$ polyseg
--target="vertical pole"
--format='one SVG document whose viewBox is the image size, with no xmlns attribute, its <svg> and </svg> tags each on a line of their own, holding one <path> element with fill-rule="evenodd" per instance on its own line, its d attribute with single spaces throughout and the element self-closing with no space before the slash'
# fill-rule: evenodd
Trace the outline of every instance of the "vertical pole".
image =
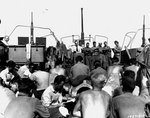
<svg viewBox="0 0 150 118">
<path fill-rule="evenodd" d="M 31 12 L 31 30 L 30 43 L 32 46 L 34 43 L 34 33 L 33 20 L 33 12 Z"/>
<path fill-rule="evenodd" d="M 83 24 L 84 26 L 83 21 L 83 8 L 81 8 L 81 45 L 84 45 L 85 41 L 84 43 L 84 27 Z"/>
<path fill-rule="evenodd" d="M 89 35 L 89 40 L 91 43 L 91 35 Z"/>
<path fill-rule="evenodd" d="M 72 39 L 73 43 L 75 42 L 74 37 L 74 35 L 72 35 Z"/>
<path fill-rule="evenodd" d="M 30 52 L 30 57 L 29 61 L 32 62 L 32 45 L 34 45 L 34 33 L 33 20 L 33 12 L 31 12 L 31 25 L 30 30 L 31 30 L 30 34 L 31 32 L 30 37 L 30 45 L 29 43 L 30 50 L 29 48 Z"/>
<path fill-rule="evenodd" d="M 141 47 L 144 47 L 145 45 L 145 14 L 143 17 L 143 34 L 142 39 L 142 43 Z"/>
</svg>

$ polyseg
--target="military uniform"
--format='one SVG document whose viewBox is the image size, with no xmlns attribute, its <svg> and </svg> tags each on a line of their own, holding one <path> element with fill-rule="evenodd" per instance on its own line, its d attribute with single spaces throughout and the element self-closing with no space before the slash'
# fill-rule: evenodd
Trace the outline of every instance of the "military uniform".
<svg viewBox="0 0 150 118">
<path fill-rule="evenodd" d="M 85 59 L 84 57 L 85 61 L 84 59 L 85 64 L 89 66 L 90 70 L 91 69 L 92 63 L 91 64 L 92 58 L 91 60 L 92 52 L 91 48 L 89 48 L 85 47 L 83 50 L 84 55 Z"/>
<path fill-rule="evenodd" d="M 117 58 L 118 59 L 118 63 L 120 63 L 120 58 L 121 60 L 120 56 L 121 58 L 121 47 L 119 45 L 118 47 L 116 46 L 113 51 L 114 53 L 114 58 Z"/>
<path fill-rule="evenodd" d="M 94 63 L 96 60 L 100 60 L 99 55 L 99 48 L 97 47 L 92 47 L 92 69 L 94 69 Z"/>
<path fill-rule="evenodd" d="M 108 46 L 104 46 L 103 49 L 103 53 L 105 56 L 107 68 L 111 65 L 111 48 Z"/>
<path fill-rule="evenodd" d="M 106 62 L 107 64 L 104 53 L 103 52 L 103 47 L 98 47 L 99 49 L 99 58 L 101 66 L 103 69 L 106 69 Z"/>
</svg>

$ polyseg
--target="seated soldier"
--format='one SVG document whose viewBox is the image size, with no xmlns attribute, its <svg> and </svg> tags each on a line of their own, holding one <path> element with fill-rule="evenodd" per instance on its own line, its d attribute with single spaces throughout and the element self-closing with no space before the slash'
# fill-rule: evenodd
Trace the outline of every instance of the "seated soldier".
<svg viewBox="0 0 150 118">
<path fill-rule="evenodd" d="M 54 81 L 55 82 L 50 85 L 49 86 L 43 93 L 41 98 L 42 102 L 43 105 L 47 107 L 55 107 L 59 106 L 59 103 L 61 106 L 62 98 L 62 93 L 64 82 L 65 84 L 66 77 L 62 75 L 58 75 L 58 77 L 57 75 Z"/>
<path fill-rule="evenodd" d="M 123 89 L 122 82 L 122 78 L 121 76 L 120 82 L 120 86 L 115 89 L 114 90 L 113 97 L 115 97 L 119 95 L 123 94 L 123 92 L 122 87 Z M 135 73 L 132 71 L 130 70 L 126 70 L 124 71 L 122 76 L 128 76 L 132 78 L 135 78 Z M 137 89 L 136 86 L 134 90 Z M 132 94 L 134 92 L 133 90 Z"/>
<path fill-rule="evenodd" d="M 15 98 L 16 98 L 15 93 L 9 89 L 5 87 L 4 88 L 3 80 L 4 79 L 0 78 L 0 118 L 3 118 L 4 116 L 3 117 L 4 113 L 4 112 L 7 106 L 11 101 L 12 100 Z"/>
<path fill-rule="evenodd" d="M 80 94 L 76 105 L 75 106 L 73 113 L 73 115 L 77 117 L 88 118 L 105 118 L 109 116 L 110 115 L 110 111 L 111 97 L 104 91 L 102 91 L 103 86 L 104 86 L 107 79 L 107 77 L 106 73 L 104 73 L 98 72 L 100 73 L 95 73 L 91 76 L 93 88 L 93 90 L 89 90 L 85 91 Z"/>
<path fill-rule="evenodd" d="M 26 65 L 21 66 L 18 70 L 17 72 L 20 76 L 22 78 L 28 77 L 27 78 L 31 76 L 32 71 L 33 72 L 32 68 L 33 70 L 34 64 L 29 61 L 28 61 L 24 64 Z"/>
<path fill-rule="evenodd" d="M 118 65 L 118 63 L 116 66 L 115 62 L 113 65 L 109 66 L 107 70 L 108 76 L 108 80 L 104 88 L 102 89 L 104 90 L 110 94 L 112 97 L 113 95 L 113 93 L 116 88 L 120 86 L 120 83 L 121 75 L 123 71 L 122 65 Z"/>
<path fill-rule="evenodd" d="M 61 109 L 63 105 L 64 106 L 63 102 L 63 98 L 62 93 L 63 95 L 62 91 L 63 93 L 63 87 L 65 83 L 66 77 L 62 75 L 58 75 L 58 77 L 57 75 L 54 81 L 55 82 L 50 85 L 49 86 L 43 93 L 41 99 L 43 105 L 48 108 L 51 114 L 51 118 L 58 118 L 62 117 L 62 115 L 60 111 L 59 112 L 60 107 Z M 67 110 L 67 109 L 63 107 L 63 109 Z M 66 117 L 66 114 L 65 115 Z"/>
<path fill-rule="evenodd" d="M 136 81 L 138 70 L 139 72 L 140 66 L 138 62 L 137 62 L 135 58 L 131 58 L 129 61 L 129 64 L 126 68 L 125 66 L 125 70 L 129 70 L 134 71 L 135 75 L 135 79 Z"/>
<path fill-rule="evenodd" d="M 101 72 L 107 73 L 106 72 L 106 70 L 102 68 L 102 66 L 100 62 L 101 61 L 96 60 L 94 63 L 94 70 L 91 71 L 91 75 L 92 73 Z"/>
<path fill-rule="evenodd" d="M 50 71 L 49 84 L 53 83 L 56 76 L 59 75 L 66 75 L 65 69 L 62 67 L 62 63 L 64 63 L 62 61 L 58 59 L 55 63 L 55 68 L 51 69 Z"/>
<path fill-rule="evenodd" d="M 71 67 L 70 73 L 71 77 L 70 79 L 71 83 L 73 86 L 77 86 L 82 83 L 84 79 L 88 76 L 89 76 L 90 72 L 90 70 L 88 66 L 83 63 L 82 64 L 83 59 L 82 56 L 78 56 L 77 55 L 76 60 L 77 63 Z"/>
<path fill-rule="evenodd" d="M 123 91 L 124 93 L 123 94 L 113 98 L 112 101 L 112 118 L 144 118 L 145 116 L 145 110 L 144 112 L 145 105 L 149 100 L 147 99 L 149 95 L 148 96 L 148 91 L 145 89 L 147 88 L 146 85 L 147 78 L 145 77 L 143 77 L 142 84 L 143 86 L 142 91 L 140 96 L 136 96 L 132 94 L 133 91 L 135 87 L 136 83 L 134 77 L 130 76 L 124 76 L 122 79 Z M 143 93 L 144 91 L 144 95 Z"/>
<path fill-rule="evenodd" d="M 66 69 L 62 68 L 62 63 L 64 63 L 60 60 L 57 60 L 55 63 L 55 68 L 51 69 L 50 73 L 53 74 L 61 75 L 65 75 L 65 70 Z"/>
<path fill-rule="evenodd" d="M 50 73 L 45 71 L 41 71 L 39 70 L 31 74 L 30 79 L 34 81 L 36 84 L 37 88 L 38 89 L 34 90 L 34 96 L 39 99 L 41 99 L 41 96 L 44 91 L 49 85 L 50 79 L 49 80 L 50 76 Z"/>
<path fill-rule="evenodd" d="M 0 76 L 3 80 L 5 83 L 5 85 L 9 86 L 9 82 L 13 79 L 15 78 L 16 79 L 20 79 L 20 77 L 17 72 L 15 66 L 16 68 L 16 63 L 14 61 L 10 60 L 7 62 L 7 67 L 3 70 L 0 72 Z"/>
<path fill-rule="evenodd" d="M 31 80 L 28 78 L 22 78 L 22 80 L 20 82 L 18 87 L 19 91 L 18 95 L 17 95 L 18 97 L 12 100 L 8 105 L 5 111 L 4 116 L 6 118 L 33 118 L 37 117 L 44 118 L 49 118 L 50 116 L 48 109 L 43 106 L 40 100 L 31 97 L 33 92 L 32 92 L 35 87 L 36 87 L 32 80 Z"/>
</svg>

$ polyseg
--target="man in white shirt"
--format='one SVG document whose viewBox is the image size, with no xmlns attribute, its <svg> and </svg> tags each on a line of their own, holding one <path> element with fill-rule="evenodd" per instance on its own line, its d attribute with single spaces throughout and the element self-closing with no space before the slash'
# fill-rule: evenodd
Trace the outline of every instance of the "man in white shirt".
<svg viewBox="0 0 150 118">
<path fill-rule="evenodd" d="M 21 66 L 18 70 L 18 74 L 19 74 L 21 78 L 30 77 L 31 75 L 30 68 L 31 68 L 33 64 L 28 61 L 27 61 L 25 65 Z"/>
<path fill-rule="evenodd" d="M 8 60 L 7 67 L 3 70 L 1 71 L 0 76 L 3 80 L 6 85 L 10 84 L 9 83 L 13 78 L 17 79 L 21 78 L 20 77 L 16 71 L 15 69 L 16 63 L 14 61 L 10 60 L 9 62 Z"/>
<path fill-rule="evenodd" d="M 63 86 L 65 82 L 66 78 L 66 77 L 62 75 L 59 75 L 55 78 L 54 83 L 51 84 L 43 93 L 41 99 L 43 105 L 50 108 L 53 107 L 61 106 L 62 98 L 62 93 L 61 95 L 63 87 Z"/>
<path fill-rule="evenodd" d="M 75 45 L 73 45 L 71 49 L 72 49 L 72 52 L 77 53 L 81 53 L 82 51 L 82 47 L 80 46 L 79 45 L 77 40 L 74 41 Z"/>
</svg>

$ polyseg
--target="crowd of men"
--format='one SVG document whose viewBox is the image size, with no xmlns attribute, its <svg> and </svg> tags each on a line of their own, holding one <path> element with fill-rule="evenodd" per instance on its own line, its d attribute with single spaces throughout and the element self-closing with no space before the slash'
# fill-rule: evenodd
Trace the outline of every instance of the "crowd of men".
<svg viewBox="0 0 150 118">
<path fill-rule="evenodd" d="M 98 47 L 96 41 L 93 41 L 93 45 L 92 47 L 88 46 L 91 44 L 88 42 L 87 42 L 85 47 L 83 48 L 82 48 L 79 46 L 77 41 L 75 41 L 75 49 L 74 47 L 73 52 L 78 53 L 83 53 L 84 55 L 83 54 L 84 59 L 84 63 L 89 66 L 91 70 L 94 68 L 94 64 L 95 60 L 99 60 L 101 64 L 101 66 L 105 69 L 107 69 L 109 65 L 110 66 L 112 63 L 112 59 L 117 59 L 118 61 L 118 63 L 120 63 L 121 51 L 121 46 L 120 48 L 119 43 L 118 41 L 114 41 L 115 46 L 114 48 L 110 48 L 108 45 L 108 42 L 106 41 L 104 41 L 104 45 L 103 47 L 101 42 L 100 44 L 99 42 Z M 112 51 L 114 55 L 113 57 L 112 55 Z"/>
<path fill-rule="evenodd" d="M 35 68 L 34 64 L 28 61 L 26 64 L 16 69 L 16 63 L 11 60 L 8 61 L 4 69 L 0 72 L 0 118 L 63 118 L 67 117 L 74 118 L 80 117 L 85 118 L 108 118 L 106 117 L 115 118 L 140 118 L 149 117 L 150 111 L 149 107 L 150 103 L 149 88 L 149 78 L 141 73 L 143 69 L 141 65 L 135 59 L 131 59 L 129 65 L 119 65 L 120 55 L 120 47 L 118 41 L 115 41 L 116 46 L 113 50 L 115 54 L 113 59 L 110 59 L 110 48 L 107 44 L 107 42 L 104 42 L 104 48 L 101 44 L 97 47 L 94 41 L 93 43 L 93 47 L 89 48 L 88 42 L 83 50 L 85 57 L 78 55 L 74 58 L 76 63 L 70 68 L 69 74 L 66 74 L 66 69 L 63 65 L 62 60 L 56 60 L 53 68 L 48 71 L 42 71 L 39 69 Z M 102 60 L 105 60 L 107 65 L 104 67 Z"/>
</svg>

